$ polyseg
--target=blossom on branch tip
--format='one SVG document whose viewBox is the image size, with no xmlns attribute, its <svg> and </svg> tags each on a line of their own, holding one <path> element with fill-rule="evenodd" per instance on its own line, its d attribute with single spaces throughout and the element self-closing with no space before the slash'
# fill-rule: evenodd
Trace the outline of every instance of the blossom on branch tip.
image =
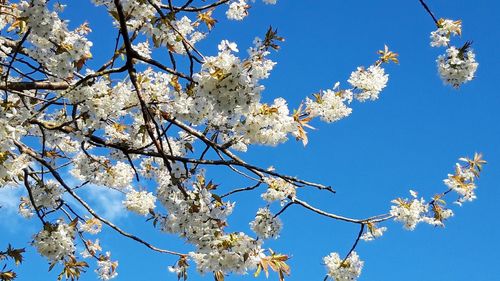
<svg viewBox="0 0 500 281">
<path fill-rule="evenodd" d="M 111 261 L 110 259 L 111 253 L 106 251 L 106 255 L 100 255 L 97 262 L 97 268 L 95 271 L 97 274 L 99 279 L 104 280 L 110 280 L 116 277 L 117 277 L 118 274 L 116 270 L 118 266 L 118 261 Z"/>
<path fill-rule="evenodd" d="M 449 47 L 444 55 L 440 55 L 437 60 L 438 70 L 440 76 L 443 82 L 452 86 L 455 88 L 459 88 L 463 84 L 473 79 L 479 64 L 475 61 L 475 55 L 470 48 L 470 44 L 466 43 L 462 48 L 458 49 L 453 46 Z"/>
<path fill-rule="evenodd" d="M 358 254 L 353 250 L 346 259 L 342 260 L 339 255 L 339 254 L 334 252 L 323 258 L 323 261 L 326 267 L 327 271 L 327 275 L 335 281 L 352 281 L 357 280 L 361 273 L 364 263 L 364 262 L 360 260 Z"/>
<path fill-rule="evenodd" d="M 449 19 L 442 19 L 442 18 L 438 20 L 437 27 L 439 28 L 435 31 L 432 31 L 430 36 L 431 40 L 430 46 L 435 47 L 445 47 L 449 45 L 451 35 L 461 35 L 461 24 L 462 24 L 461 20 L 454 21 Z"/>
</svg>

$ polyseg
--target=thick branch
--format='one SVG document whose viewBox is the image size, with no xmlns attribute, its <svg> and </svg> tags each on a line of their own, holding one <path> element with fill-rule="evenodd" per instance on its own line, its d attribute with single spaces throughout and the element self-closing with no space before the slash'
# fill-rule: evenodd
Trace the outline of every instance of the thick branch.
<svg viewBox="0 0 500 281">
<path fill-rule="evenodd" d="M 13 90 L 17 91 L 32 90 L 65 90 L 71 86 L 66 82 L 53 82 L 49 81 L 19 82 L 14 82 L 10 81 L 8 82 L 0 82 L 0 90 L 8 90 L 6 91 Z"/>
</svg>

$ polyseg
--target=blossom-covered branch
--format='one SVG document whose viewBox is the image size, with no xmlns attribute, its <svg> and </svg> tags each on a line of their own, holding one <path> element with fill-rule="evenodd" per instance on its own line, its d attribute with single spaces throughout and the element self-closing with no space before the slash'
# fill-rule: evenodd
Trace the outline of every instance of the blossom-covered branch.
<svg viewBox="0 0 500 281">
<path fill-rule="evenodd" d="M 92 0 L 96 7 L 107 12 L 116 32 L 113 46 L 96 46 L 88 39 L 94 23 L 84 22 L 74 29 L 61 16 L 65 8 L 72 9 L 72 3 L 63 1 L 52 3 L 47 0 L 0 1 L 0 189 L 7 186 L 24 187 L 25 193 L 19 199 L 19 212 L 23 217 L 37 219 L 40 229 L 33 237 L 32 246 L 50 262 L 49 269 L 62 268 L 59 278 L 76 279 L 89 267 L 87 260 L 95 259 L 97 276 L 104 281 L 118 276 L 118 261 L 112 260 L 110 252 L 102 249 L 98 238 L 90 239 L 105 227 L 152 250 L 175 258 L 169 270 L 185 281 L 190 264 L 194 263 L 199 274 L 210 273 L 219 281 L 226 275 L 275 271 L 281 281 L 292 271 L 287 262 L 289 256 L 264 247 L 267 239 L 278 239 L 284 227 L 281 219 L 293 207 L 341 222 L 357 224 L 360 230 L 346 255 L 332 253 L 324 258 L 328 277 L 338 280 L 354 280 L 360 275 L 363 264 L 355 250 L 361 240 L 369 241 L 382 236 L 387 227 L 381 225 L 392 219 L 402 223 L 406 229 L 412 230 L 421 222 L 441 226 L 453 213 L 445 204 L 444 198 L 453 191 L 457 192 L 459 204 L 475 199 L 475 183 L 485 162 L 478 153 L 472 158 L 462 158 L 445 182 L 448 189 L 426 201 L 411 190 L 411 199 L 395 199 L 388 213 L 361 218 L 338 215 L 318 207 L 301 195 L 315 189 L 331 196 L 337 193 L 330 184 L 317 183 L 245 160 L 244 153 L 256 145 L 276 146 L 293 137 L 307 146 L 314 122 L 336 123 L 352 114 L 352 104 L 377 101 L 390 80 L 385 68 L 390 63 L 399 64 L 399 56 L 386 45 L 378 51 L 372 62 L 356 68 L 344 83 L 332 81 L 333 88 L 316 91 L 292 107 L 285 99 L 264 91 L 263 81 L 269 77 L 276 63 L 270 58 L 284 40 L 275 28 L 269 26 L 242 55 L 236 43 L 229 40 L 218 41 L 216 53 L 205 53 L 198 43 L 207 38 L 220 22 L 215 18 L 220 10 L 230 20 L 244 20 L 252 10 L 249 0 L 178 1 L 142 0 Z M 114 190 L 124 194 L 123 206 L 129 211 L 150 221 L 155 229 L 175 235 L 193 246 L 189 253 L 160 248 L 138 235 L 129 233 L 97 211 L 82 191 L 93 186 Z M 456 88 L 473 78 L 478 65 L 468 42 L 459 48 L 450 45 L 451 36 L 461 35 L 461 21 L 437 19 L 424 2 L 420 2 L 438 26 L 431 34 L 431 47 L 448 47 L 446 54 L 438 58 L 439 73 L 444 82 Z M 260 192 L 261 203 L 247 229 L 228 231 L 228 220 L 237 204 L 230 201 L 237 193 L 250 197 L 255 190 Z M 210 171 L 216 165 L 242 178 L 243 188 L 224 183 L 224 175 L 209 179 Z M 23 250 L 9 247 L 6 252 L 0 252 L 0 260 L 11 259 L 20 264 Z M 114 51 L 102 63 L 94 58 L 93 52 L 100 49 Z M 0 280 L 13 280 L 17 275 L 4 267 L 0 272 Z M 277 0 L 262 0 L 266 4 L 276 4 Z M 83 246 L 84 252 L 76 253 L 77 246 Z M 272 102 L 266 102 L 264 97 L 272 97 Z"/>
</svg>

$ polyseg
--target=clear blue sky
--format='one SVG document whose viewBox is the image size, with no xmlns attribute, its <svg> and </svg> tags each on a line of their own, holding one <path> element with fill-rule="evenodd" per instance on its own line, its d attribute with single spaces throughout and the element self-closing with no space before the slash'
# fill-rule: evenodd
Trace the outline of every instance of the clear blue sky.
<svg viewBox="0 0 500 281">
<path fill-rule="evenodd" d="M 276 6 L 264 6 L 258 0 L 244 22 L 220 21 L 209 39 L 199 45 L 206 54 L 215 54 L 217 42 L 223 39 L 238 42 L 241 51 L 247 48 L 255 36 L 262 36 L 271 24 L 287 40 L 273 57 L 279 63 L 266 83 L 265 100 L 284 96 L 295 108 L 305 96 L 330 87 L 338 80 L 345 85 L 350 72 L 360 65 L 368 65 L 376 59 L 375 52 L 387 44 L 400 55 L 400 65 L 387 66 L 390 82 L 378 101 L 354 105 L 354 113 L 348 118 L 333 124 L 316 123 L 317 130 L 310 133 L 310 144 L 305 148 L 294 140 L 275 148 L 254 147 L 244 156 L 250 163 L 260 163 L 265 167 L 273 165 L 280 171 L 314 181 L 333 185 L 338 192 L 333 197 L 310 189 L 299 190 L 299 195 L 330 211 L 348 216 L 361 217 L 387 212 L 392 199 L 407 195 L 410 188 L 419 191 L 422 196 L 430 196 L 445 189 L 442 181 L 453 168 L 457 158 L 482 151 L 488 163 L 479 182 L 478 200 L 455 209 L 455 217 L 451 218 L 444 229 L 421 225 L 413 232 L 404 231 L 399 223 L 390 222 L 385 225 L 390 229 L 380 240 L 359 244 L 357 252 L 366 263 L 360 280 L 408 281 L 467 280 L 498 281 L 500 227 L 498 222 L 500 191 L 498 187 L 500 158 L 500 98 L 496 83 L 500 75 L 500 59 L 499 2 L 491 0 L 473 1 L 427 1 L 437 16 L 463 20 L 463 41 L 472 40 L 479 64 L 476 79 L 457 90 L 443 85 L 437 74 L 435 58 L 445 50 L 429 47 L 429 33 L 436 27 L 416 0 L 342 1 L 307 1 L 279 0 Z M 287 280 L 322 280 L 325 273 L 321 258 L 334 250 L 345 255 L 357 233 L 358 227 L 326 219 L 298 207 L 293 207 L 282 217 L 285 227 L 280 239 L 266 244 L 275 250 L 291 255 L 292 274 Z M 165 267 L 174 263 L 175 258 L 151 252 L 130 241 L 105 231 L 101 238 L 102 244 L 120 263 L 118 280 L 177 280 Z M 115 36 L 107 16 L 102 9 L 91 8 L 89 1 L 78 1 L 77 5 L 69 4 L 65 14 L 74 26 L 88 19 L 93 30 L 92 36 L 95 65 L 102 63 L 111 54 Z M 124 215 L 117 209 L 105 211 L 122 227 L 166 248 L 177 250 L 190 249 L 180 239 L 154 231 L 135 214 Z M 24 246 L 40 226 L 37 220 L 14 219 L 5 211 L 0 211 L 0 247 L 10 242 L 17 247 Z M 47 262 L 37 254 L 33 248 L 27 247 L 26 263 L 18 269 L 19 281 L 55 280 L 56 272 L 47 273 Z M 231 229 L 249 231 L 248 226 L 257 208 L 264 205 L 257 191 L 249 194 L 251 199 L 236 195 L 237 209 L 230 222 Z M 212 171 L 211 176 L 227 188 L 239 186 L 240 179 Z M 102 190 L 86 194 L 97 207 Z M 212 276 L 199 277 L 193 270 L 188 280 L 212 280 Z M 89 271 L 81 280 L 96 280 L 96 275 Z M 231 276 L 226 280 L 255 279 L 250 275 L 245 277 Z"/>
</svg>

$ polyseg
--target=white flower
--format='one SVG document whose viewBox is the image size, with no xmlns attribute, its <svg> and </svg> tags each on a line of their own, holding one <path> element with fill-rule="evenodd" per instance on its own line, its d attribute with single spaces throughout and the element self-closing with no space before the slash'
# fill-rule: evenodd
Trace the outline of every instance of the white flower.
<svg viewBox="0 0 500 281">
<path fill-rule="evenodd" d="M 345 262 L 341 259 L 338 253 L 333 253 L 323 258 L 327 271 L 327 275 L 336 281 L 351 281 L 355 280 L 360 276 L 364 262 L 360 260 L 356 252 L 354 250 L 345 261 Z"/>
<path fill-rule="evenodd" d="M 344 101 L 346 100 L 345 96 L 346 97 L 352 96 L 349 91 L 344 91 L 336 92 L 331 90 L 322 91 L 322 94 L 315 95 L 316 99 L 314 100 L 307 98 L 305 103 L 306 107 L 306 111 L 313 117 L 319 116 L 322 120 L 329 123 L 337 121 L 350 115 L 353 110 L 345 105 Z"/>
<path fill-rule="evenodd" d="M 382 236 L 387 229 L 387 227 L 383 227 L 377 228 L 376 226 L 372 225 L 368 225 L 368 230 L 359 238 L 365 241 L 371 241 Z"/>
<path fill-rule="evenodd" d="M 137 191 L 133 190 L 126 194 L 126 200 L 122 202 L 128 210 L 135 212 L 141 215 L 147 215 L 150 209 L 154 209 L 155 207 L 156 198 L 151 192 L 141 191 Z"/>
<path fill-rule="evenodd" d="M 130 7 L 133 12 L 139 12 L 142 6 L 145 12 L 151 14 L 142 16 L 140 22 L 138 19 L 137 23 L 142 26 L 142 30 L 151 38 L 155 38 L 154 43 L 157 45 L 168 46 L 169 49 L 176 53 L 182 54 L 186 54 L 186 49 L 189 51 L 194 45 L 205 37 L 205 35 L 195 29 L 197 22 L 192 22 L 190 18 L 184 16 L 177 20 L 172 20 L 167 24 L 158 24 L 151 20 L 155 15 L 156 12 L 153 6 L 146 2 L 144 4 L 140 4 L 135 1 L 127 1 Z M 128 23 L 130 26 L 130 19 Z"/>
<path fill-rule="evenodd" d="M 290 183 L 280 178 L 271 178 L 267 177 L 263 179 L 265 183 L 268 184 L 268 188 L 265 193 L 261 194 L 261 197 L 268 202 L 279 201 L 287 199 L 289 196 L 294 197 L 296 193 L 295 187 Z"/>
<path fill-rule="evenodd" d="M 18 207 L 18 210 L 19 214 L 25 218 L 29 219 L 30 218 L 34 215 L 34 209 L 29 199 L 25 197 L 20 197 L 20 203 Z"/>
<path fill-rule="evenodd" d="M 459 194 L 459 198 L 457 202 L 460 206 L 463 202 L 476 200 L 475 190 L 477 187 L 475 183 L 475 178 L 476 176 L 473 171 L 470 167 L 464 167 L 457 163 L 456 162 L 455 174 L 448 174 L 448 178 L 444 180 L 445 185 Z"/>
<path fill-rule="evenodd" d="M 440 76 L 443 82 L 457 88 L 462 84 L 472 80 L 477 69 L 478 65 L 475 59 L 475 55 L 472 50 L 457 49 L 453 46 L 448 48 L 445 55 L 439 56 L 437 60 L 438 70 Z"/>
<path fill-rule="evenodd" d="M 358 94 L 354 97 L 359 101 L 374 100 L 378 99 L 379 93 L 385 88 L 388 81 L 388 76 L 385 72 L 384 69 L 377 65 L 372 65 L 367 69 L 360 67 L 357 68 L 357 71 L 351 73 L 351 75 L 348 81 L 352 86 L 362 91 Z"/>
<path fill-rule="evenodd" d="M 433 47 L 437 47 L 446 46 L 449 44 L 450 40 L 448 36 L 444 36 L 443 34 L 438 31 L 432 31 L 430 37 L 431 41 L 430 45 Z"/>
<path fill-rule="evenodd" d="M 84 61 L 92 57 L 90 50 L 92 43 L 77 30 L 73 31 L 68 30 L 67 21 L 62 21 L 56 12 L 48 11 L 46 0 L 34 0 L 32 1 L 20 1 L 18 8 L 20 11 L 20 17 L 26 18 L 26 24 L 31 32 L 27 40 L 31 45 L 26 51 L 29 56 L 47 68 L 51 74 L 50 79 L 63 79 L 72 76 L 75 66 L 79 62 Z M 53 48 L 54 44 L 61 48 Z"/>
<path fill-rule="evenodd" d="M 272 105 L 262 104 L 257 104 L 251 111 L 244 123 L 239 123 L 235 130 L 244 133 L 243 140 L 246 143 L 256 143 L 270 145 L 276 145 L 287 140 L 288 134 L 296 130 L 296 125 L 292 116 L 290 116 L 288 107 L 285 100 L 282 98 L 277 98 Z"/>
<path fill-rule="evenodd" d="M 451 35 L 461 35 L 461 21 L 455 21 L 448 19 L 440 19 L 438 22 L 438 30 L 431 32 L 431 41 L 430 45 L 433 47 L 438 47 L 447 46 L 449 43 Z"/>
<path fill-rule="evenodd" d="M 390 214 L 394 217 L 395 220 L 404 223 L 404 227 L 408 230 L 414 230 L 416 226 L 419 222 L 423 221 L 428 210 L 428 206 L 425 204 L 425 200 L 422 198 L 417 200 L 417 196 L 416 192 L 411 191 L 412 199 L 402 199 L 400 198 L 390 201 L 396 205 L 391 206 Z"/>
<path fill-rule="evenodd" d="M 23 169 L 29 165 L 30 161 L 29 157 L 25 154 L 17 155 L 12 154 L 7 151 L 0 151 L 0 158 L 4 158 L 0 164 L 0 188 L 10 183 L 15 183 L 17 179 L 23 174 Z"/>
<path fill-rule="evenodd" d="M 239 52 L 238 47 L 237 49 L 237 44 L 233 42 L 229 42 L 228 40 L 222 40 L 220 44 L 218 46 L 218 50 L 222 52 L 223 52 L 228 50 L 234 52 Z"/>
<path fill-rule="evenodd" d="M 32 194 L 35 204 L 37 208 L 55 208 L 59 205 L 61 197 L 64 191 L 64 190 L 59 183 L 53 180 L 48 180 L 45 182 L 41 182 L 37 185 L 32 188 Z"/>
<path fill-rule="evenodd" d="M 79 153 L 75 158 L 73 168 L 70 173 L 77 178 L 97 185 L 101 185 L 113 188 L 123 189 L 129 187 L 133 179 L 134 172 L 131 166 L 123 162 L 119 161 L 115 165 L 111 165 L 109 160 L 102 156 L 88 156 L 83 153 Z"/>
<path fill-rule="evenodd" d="M 37 251 L 51 261 L 55 262 L 59 261 L 68 256 L 73 254 L 75 250 L 74 239 L 75 234 L 75 230 L 74 226 L 71 226 L 62 222 L 58 222 L 57 224 L 46 224 L 43 230 L 36 234 L 34 238 L 33 244 L 37 249 Z"/>
<path fill-rule="evenodd" d="M 85 223 L 83 223 L 79 222 L 79 230 L 92 234 L 98 234 L 102 229 L 102 225 L 101 221 L 96 218 L 90 218 L 85 221 Z"/>
<path fill-rule="evenodd" d="M 278 238 L 280 232 L 282 228 L 282 224 L 281 220 L 273 215 L 268 208 L 260 208 L 257 212 L 255 219 L 250 224 L 251 229 L 261 238 L 265 239 L 270 238 Z"/>
<path fill-rule="evenodd" d="M 450 209 L 445 209 L 438 205 L 433 205 L 433 208 L 434 216 L 424 217 L 423 216 L 422 221 L 431 225 L 438 226 L 444 226 L 443 222 L 454 215 L 453 211 Z"/>
<path fill-rule="evenodd" d="M 90 240 L 85 240 L 85 249 L 84 251 L 80 253 L 83 258 L 87 258 L 95 256 L 97 252 L 102 250 L 102 249 L 99 243 L 99 239 L 96 239 L 94 243 Z"/>
<path fill-rule="evenodd" d="M 245 1 L 246 0 L 238 0 L 229 4 L 229 8 L 226 13 L 227 18 L 233 20 L 241 20 L 248 15 L 248 11 L 247 10 L 249 7 Z"/>
<path fill-rule="evenodd" d="M 204 247 L 198 249 L 197 252 L 190 252 L 189 255 L 195 262 L 200 273 L 205 273 L 218 271 L 222 271 L 226 273 L 234 272 L 240 274 L 246 273 L 249 270 L 255 269 L 263 256 L 263 250 L 261 247 L 261 240 L 256 240 L 241 232 L 237 233 L 226 234 L 220 237 L 214 239 Z"/>
<path fill-rule="evenodd" d="M 104 280 L 109 280 L 115 278 L 118 274 L 115 269 L 119 266 L 117 261 L 111 261 L 110 258 L 110 252 L 106 252 L 106 256 L 101 255 L 97 263 L 98 268 L 94 271 L 97 273 L 99 279 Z"/>
<path fill-rule="evenodd" d="M 0 40 L 0 59 L 3 59 L 7 57 L 7 54 L 10 54 L 12 50 L 12 48 L 5 45 L 5 40 L 1 39 Z M 3 18 L 0 17 L 0 27 L 2 27 L 4 23 L 5 23 Z"/>
<path fill-rule="evenodd" d="M 138 52 L 137 53 L 143 57 L 147 58 L 151 58 L 151 52 L 149 44 L 149 41 L 145 41 L 145 42 L 138 43 L 138 44 L 133 46 L 133 49 Z"/>
</svg>

